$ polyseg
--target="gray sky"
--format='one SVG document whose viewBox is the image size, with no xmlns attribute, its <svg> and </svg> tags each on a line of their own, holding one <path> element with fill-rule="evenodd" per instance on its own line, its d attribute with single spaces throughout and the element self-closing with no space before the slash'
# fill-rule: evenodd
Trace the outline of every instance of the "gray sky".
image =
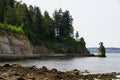
<svg viewBox="0 0 120 80">
<path fill-rule="evenodd" d="M 87 45 L 85 46 L 90 47 L 98 47 L 100 42 L 102 41 L 106 47 L 120 47 L 120 0 L 21 0 L 24 2 L 28 4 L 29 5 L 31 4 L 40 7 L 42 14 L 46 9 L 52 16 L 53 11 L 56 9 L 62 8 L 62 10 L 69 10 L 74 20 L 73 24 L 74 26 L 75 32 L 78 31 L 79 31 L 79 33 L 80 37 L 84 37 L 85 40 Z"/>
</svg>

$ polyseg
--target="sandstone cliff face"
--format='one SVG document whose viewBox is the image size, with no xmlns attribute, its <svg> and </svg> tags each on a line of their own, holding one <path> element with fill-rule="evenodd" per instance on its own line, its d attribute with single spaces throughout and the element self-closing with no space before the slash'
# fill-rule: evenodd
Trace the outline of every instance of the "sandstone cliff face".
<svg viewBox="0 0 120 80">
<path fill-rule="evenodd" d="M 47 49 L 46 47 L 42 45 L 43 46 L 34 46 L 31 44 L 30 43 L 30 42 L 27 37 L 23 35 L 17 34 L 14 33 L 14 34 L 8 31 L 0 30 L 0 54 L 37 54 L 50 53 L 54 53 L 52 51 Z"/>
<path fill-rule="evenodd" d="M 1 33 L 5 35 L 0 35 L 0 54 L 19 54 L 17 53 L 22 54 L 32 54 L 32 47 L 30 43 L 26 37 L 22 35 L 19 35 L 19 37 L 14 37 L 16 36 L 11 33 L 5 31 L 1 31 L 3 32 Z"/>
</svg>

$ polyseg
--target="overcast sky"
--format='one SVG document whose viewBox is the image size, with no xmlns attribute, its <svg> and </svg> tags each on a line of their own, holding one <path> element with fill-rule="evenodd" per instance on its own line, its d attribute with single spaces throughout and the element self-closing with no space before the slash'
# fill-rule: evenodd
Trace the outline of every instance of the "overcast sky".
<svg viewBox="0 0 120 80">
<path fill-rule="evenodd" d="M 74 26 L 75 31 L 79 31 L 79 33 L 80 37 L 84 37 L 85 40 L 87 45 L 85 46 L 90 47 L 97 47 L 99 46 L 99 42 L 103 42 L 106 47 L 120 47 L 120 0 L 21 0 L 24 2 L 29 5 L 31 4 L 36 6 L 40 7 L 42 14 L 46 9 L 52 16 L 53 11 L 56 9 L 62 8 L 62 10 L 69 10 L 74 20 L 73 24 Z"/>
</svg>

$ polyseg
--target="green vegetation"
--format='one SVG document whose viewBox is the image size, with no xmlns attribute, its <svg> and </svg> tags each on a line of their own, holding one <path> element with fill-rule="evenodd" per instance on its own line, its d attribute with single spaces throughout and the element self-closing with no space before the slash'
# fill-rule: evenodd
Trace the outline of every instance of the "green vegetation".
<svg viewBox="0 0 120 80">
<path fill-rule="evenodd" d="M 24 32 L 21 26 L 19 27 L 14 26 L 6 24 L 1 24 L 0 22 L 0 29 L 8 30 L 14 33 L 20 34 L 24 34 Z"/>
<path fill-rule="evenodd" d="M 68 10 L 64 11 L 61 10 L 63 9 L 56 10 L 54 11 L 53 16 L 54 17 L 49 16 L 49 14 L 46 10 L 42 16 L 41 11 L 38 6 L 33 7 L 31 4 L 28 8 L 27 5 L 25 3 L 19 2 L 12 0 L 0 0 L 0 29 L 10 30 L 11 32 L 21 34 L 25 34 L 33 45 L 35 46 L 38 45 L 44 45 L 48 48 L 54 50 L 58 49 L 58 45 L 57 47 L 56 43 L 60 43 L 64 44 L 64 45 L 69 47 L 70 45 L 70 52 L 69 50 L 66 52 L 77 53 L 82 53 L 82 51 L 80 50 L 86 49 L 84 40 L 83 38 L 77 41 L 73 38 L 74 33 L 73 35 L 74 29 L 72 23 L 73 23 L 73 19 Z M 78 40 L 79 34 L 77 31 L 76 37 Z"/>
</svg>

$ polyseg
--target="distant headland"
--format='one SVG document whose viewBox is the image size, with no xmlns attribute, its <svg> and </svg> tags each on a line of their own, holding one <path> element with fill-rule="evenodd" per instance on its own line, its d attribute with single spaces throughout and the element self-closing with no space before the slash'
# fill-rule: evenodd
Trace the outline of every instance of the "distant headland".
<svg viewBox="0 0 120 80">
<path fill-rule="evenodd" d="M 106 49 L 106 53 L 120 53 L 120 48 L 112 47 L 107 47 Z M 91 53 L 98 53 L 98 47 L 89 47 L 88 49 L 90 52 Z"/>
</svg>

